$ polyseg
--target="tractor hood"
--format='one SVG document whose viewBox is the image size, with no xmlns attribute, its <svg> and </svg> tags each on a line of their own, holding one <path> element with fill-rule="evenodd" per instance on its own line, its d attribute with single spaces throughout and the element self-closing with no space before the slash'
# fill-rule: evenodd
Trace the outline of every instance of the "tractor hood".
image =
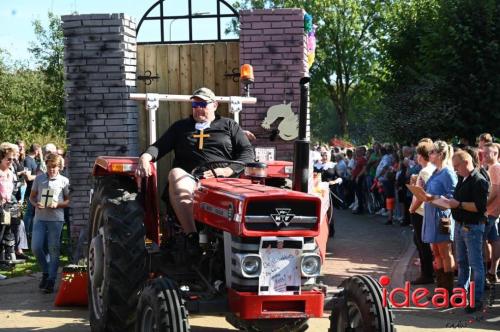
<svg viewBox="0 0 500 332">
<path fill-rule="evenodd" d="M 201 180 L 195 194 L 194 203 L 195 219 L 199 222 L 216 227 L 237 236 L 302 236 L 313 237 L 318 235 L 321 209 L 321 200 L 315 196 L 300 192 L 272 187 L 253 183 L 249 180 L 236 178 L 229 178 L 225 179 L 209 179 Z"/>
</svg>

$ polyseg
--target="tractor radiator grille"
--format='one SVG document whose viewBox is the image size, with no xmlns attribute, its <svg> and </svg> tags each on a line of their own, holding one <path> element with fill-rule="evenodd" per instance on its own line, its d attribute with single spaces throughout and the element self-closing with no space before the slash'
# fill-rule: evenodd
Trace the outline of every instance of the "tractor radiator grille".
<svg viewBox="0 0 500 332">
<path fill-rule="evenodd" d="M 262 231 L 293 230 L 311 230 L 316 229 L 318 220 L 316 213 L 316 202 L 312 201 L 288 200 L 278 200 L 276 201 L 252 201 L 248 203 L 244 220 L 245 226 L 248 230 Z"/>
<path fill-rule="evenodd" d="M 231 269 L 230 284 L 232 289 L 242 292 L 258 292 L 259 277 L 251 278 L 246 278 L 241 275 L 241 271 L 238 270 L 234 261 L 231 261 Z M 231 254 L 259 254 L 260 239 L 259 237 L 253 238 L 242 238 L 234 236 L 231 236 Z M 316 243 L 313 237 L 304 239 L 303 253 L 317 253 L 319 249 L 316 244 Z M 311 278 L 301 277 L 302 290 L 308 289 L 316 283 L 315 277 Z"/>
</svg>

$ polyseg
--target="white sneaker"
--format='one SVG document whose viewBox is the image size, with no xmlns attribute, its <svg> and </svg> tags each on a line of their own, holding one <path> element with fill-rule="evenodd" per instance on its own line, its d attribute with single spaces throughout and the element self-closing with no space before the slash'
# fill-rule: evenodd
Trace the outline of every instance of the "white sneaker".
<svg viewBox="0 0 500 332">
<path fill-rule="evenodd" d="M 7 278 L 7 277 L 1 274 L 0 275 L 0 280 L 8 279 Z"/>
<path fill-rule="evenodd" d="M 380 214 L 380 215 L 384 217 L 387 217 L 388 215 L 388 213 L 389 212 L 385 211 Z"/>
<path fill-rule="evenodd" d="M 380 215 L 385 212 L 385 208 L 382 208 L 375 213 L 376 215 Z"/>
</svg>

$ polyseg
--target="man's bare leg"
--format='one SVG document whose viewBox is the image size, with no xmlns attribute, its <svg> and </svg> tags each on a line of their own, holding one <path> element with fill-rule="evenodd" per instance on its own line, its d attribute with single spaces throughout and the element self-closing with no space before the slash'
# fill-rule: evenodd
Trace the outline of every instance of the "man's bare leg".
<svg viewBox="0 0 500 332">
<path fill-rule="evenodd" d="M 196 183 L 190 175 L 180 168 L 173 168 L 169 174 L 169 186 L 170 202 L 183 229 L 185 234 L 196 232 L 193 214 L 193 195 Z"/>
</svg>

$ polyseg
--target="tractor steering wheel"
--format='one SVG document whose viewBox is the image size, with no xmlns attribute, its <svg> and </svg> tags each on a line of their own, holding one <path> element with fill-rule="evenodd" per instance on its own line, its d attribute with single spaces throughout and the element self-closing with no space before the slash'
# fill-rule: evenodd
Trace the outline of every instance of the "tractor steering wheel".
<svg viewBox="0 0 500 332">
<path fill-rule="evenodd" d="M 239 165 L 244 167 L 246 164 L 240 161 L 223 160 L 220 160 L 216 161 L 207 161 L 196 167 L 191 171 L 191 174 L 198 179 L 201 179 L 203 176 L 203 172 L 207 170 L 207 169 L 211 171 L 215 178 L 219 177 L 221 177 L 216 174 L 215 169 L 218 168 L 222 168 L 227 167 L 232 164 Z M 245 169 L 243 168 L 240 172 L 236 172 L 232 175 L 238 175 Z"/>
</svg>

